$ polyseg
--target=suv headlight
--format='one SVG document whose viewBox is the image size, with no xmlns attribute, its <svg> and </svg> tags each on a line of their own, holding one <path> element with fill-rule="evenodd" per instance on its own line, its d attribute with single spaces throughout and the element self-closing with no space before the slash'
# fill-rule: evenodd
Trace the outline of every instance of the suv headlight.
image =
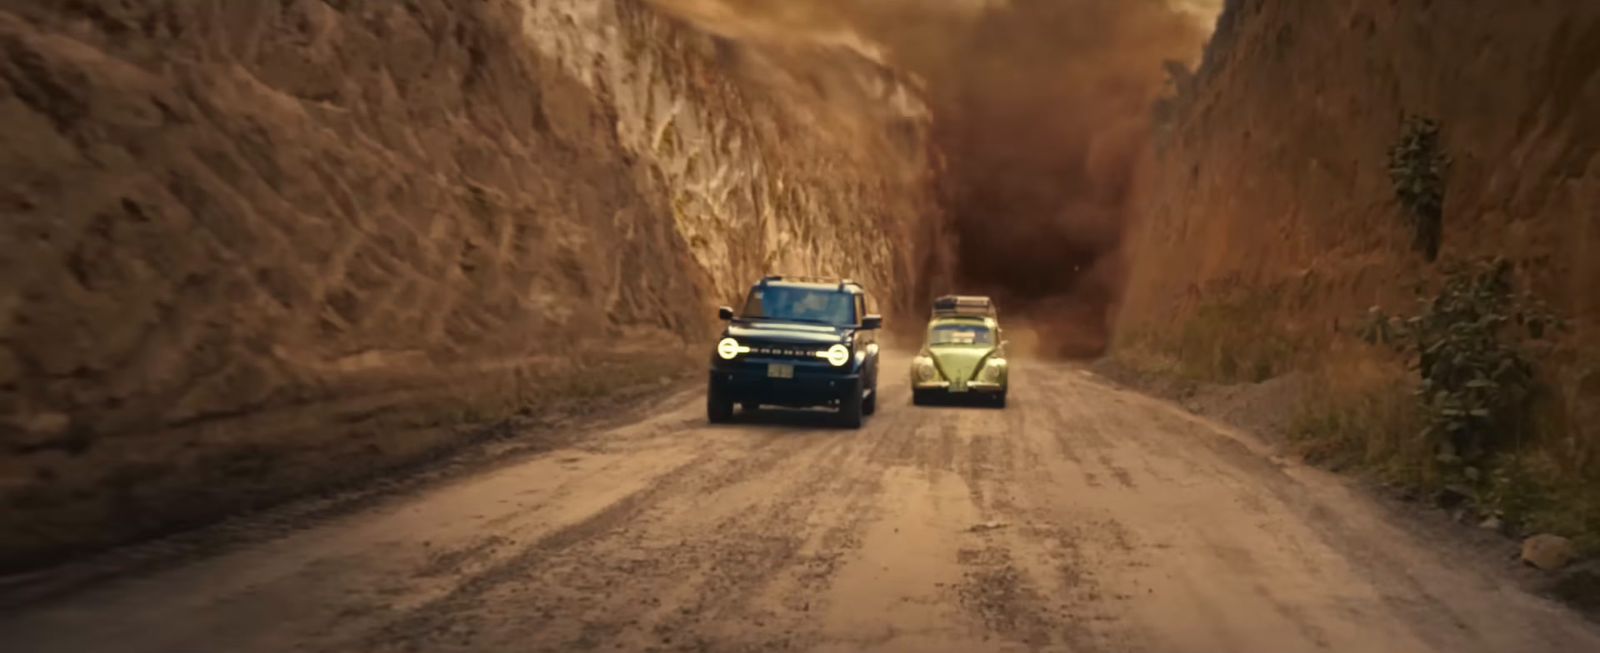
<svg viewBox="0 0 1600 653">
<path fill-rule="evenodd" d="M 825 351 L 818 354 L 827 360 L 829 364 L 835 367 L 841 367 L 845 365 L 849 362 L 851 355 L 849 348 L 842 344 L 834 344 Z"/>
<path fill-rule="evenodd" d="M 741 345 L 735 338 L 728 337 L 723 339 L 717 344 L 716 351 L 719 357 L 725 360 L 734 360 L 739 354 L 749 353 L 750 347 Z"/>
</svg>

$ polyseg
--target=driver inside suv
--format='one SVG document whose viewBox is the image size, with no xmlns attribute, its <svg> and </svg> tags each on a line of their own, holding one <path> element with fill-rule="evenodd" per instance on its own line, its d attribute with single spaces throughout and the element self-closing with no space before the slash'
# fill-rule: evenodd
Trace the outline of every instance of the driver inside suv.
<svg viewBox="0 0 1600 653">
<path fill-rule="evenodd" d="M 766 287 L 753 290 L 742 313 L 746 317 L 804 321 L 835 325 L 851 325 L 856 323 L 853 296 L 847 293 L 800 288 Z"/>
</svg>

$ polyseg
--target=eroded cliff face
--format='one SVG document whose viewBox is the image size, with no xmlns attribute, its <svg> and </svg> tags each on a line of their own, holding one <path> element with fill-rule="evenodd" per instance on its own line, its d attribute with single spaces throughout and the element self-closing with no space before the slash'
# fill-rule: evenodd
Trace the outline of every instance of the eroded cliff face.
<svg viewBox="0 0 1600 653">
<path fill-rule="evenodd" d="M 935 120 L 932 139 L 944 158 L 940 196 L 957 245 L 953 282 L 942 291 L 994 295 L 1015 335 L 1030 334 L 1028 350 L 1047 356 L 1095 357 L 1106 349 L 1109 306 L 1121 292 L 1123 272 L 1118 254 L 1130 207 L 1129 183 L 1149 132 L 1149 109 L 1165 83 L 1164 61 L 1190 63 L 1200 55 L 1216 0 L 1006 0 L 812 0 L 788 2 L 761 0 L 650 0 L 739 42 L 787 45 L 791 51 L 824 44 L 866 52 L 921 79 Z M 827 104 L 870 115 L 872 107 L 836 97 Z M 813 60 L 812 70 L 829 65 Z"/>
<path fill-rule="evenodd" d="M 1387 161 L 1407 114 L 1433 118 L 1442 125 L 1443 150 L 1453 158 L 1444 204 L 1442 259 L 1503 255 L 1515 263 L 1519 277 L 1573 320 L 1576 332 L 1552 360 L 1561 421 L 1572 429 L 1555 446 L 1569 462 L 1595 461 L 1600 384 L 1596 326 L 1600 311 L 1600 128 L 1600 4 L 1584 2 L 1514 3 L 1487 2 L 1441 3 L 1364 0 L 1287 2 L 1231 1 L 1195 78 L 1184 79 L 1139 183 L 1140 217 L 1129 239 L 1130 280 L 1118 314 L 1118 350 L 1154 350 L 1179 357 L 1191 373 L 1243 380 L 1372 355 L 1349 335 L 1369 305 L 1409 308 L 1409 284 L 1432 274 L 1395 199 Z"/>
<path fill-rule="evenodd" d="M 23 565 L 160 530 L 412 460 L 462 437 L 459 424 L 551 407 L 681 373 L 701 361 L 713 305 L 734 300 L 749 279 L 768 270 L 848 275 L 870 283 L 890 315 L 905 313 L 927 292 L 916 280 L 938 257 L 924 112 L 903 80 L 865 58 L 837 51 L 834 76 L 780 89 L 754 83 L 741 66 L 781 66 L 781 60 L 678 24 L 631 0 L 366 1 L 65 3 L 0 1 L 0 270 L 0 434 L 0 565 Z M 881 110 L 853 127 L 889 137 L 839 138 L 818 98 L 842 90 L 881 98 Z"/>
<path fill-rule="evenodd" d="M 941 225 L 929 193 L 935 180 L 928 143 L 930 117 L 909 77 L 852 48 L 829 43 L 795 48 L 780 44 L 730 38 L 699 22 L 669 22 L 631 2 L 551 1 L 529 3 L 525 32 L 541 53 L 587 87 L 607 98 L 617 117 L 619 142 L 649 165 L 651 177 L 666 190 L 679 236 L 688 244 L 699 267 L 710 272 L 715 295 L 731 302 L 742 298 L 751 277 L 766 271 L 847 275 L 867 283 L 894 312 L 907 311 L 924 301 L 923 267 L 944 256 L 936 244 Z M 640 56 L 640 49 L 654 46 L 655 56 Z"/>
</svg>

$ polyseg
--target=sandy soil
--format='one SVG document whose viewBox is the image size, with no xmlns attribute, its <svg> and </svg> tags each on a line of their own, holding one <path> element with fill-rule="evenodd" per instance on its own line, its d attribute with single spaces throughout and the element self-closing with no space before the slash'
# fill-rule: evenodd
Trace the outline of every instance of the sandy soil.
<svg viewBox="0 0 1600 653">
<path fill-rule="evenodd" d="M 1039 363 L 1017 365 L 1010 408 L 911 407 L 900 358 L 886 370 L 882 410 L 859 432 L 831 429 L 815 414 L 761 413 L 720 428 L 704 423 L 700 394 L 687 391 L 646 416 L 546 453 L 513 455 L 449 482 L 405 493 L 256 542 L 11 610 L 0 619 L 0 641 L 16 652 L 774 650 L 849 651 L 1470 652 L 1600 651 L 1600 630 L 1557 604 L 1523 593 L 1496 568 L 1417 536 L 1336 478 L 1280 459 L 1250 437 L 1188 414 L 1171 404 L 1115 388 L 1077 367 Z"/>
</svg>

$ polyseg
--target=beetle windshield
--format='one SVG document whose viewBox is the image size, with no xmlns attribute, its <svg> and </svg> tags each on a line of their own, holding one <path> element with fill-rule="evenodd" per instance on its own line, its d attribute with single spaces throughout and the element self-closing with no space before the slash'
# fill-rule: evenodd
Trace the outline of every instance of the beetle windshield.
<svg viewBox="0 0 1600 653">
<path fill-rule="evenodd" d="M 943 345 L 969 345 L 990 346 L 994 345 L 994 335 L 992 329 L 985 325 L 974 323 L 953 323 L 937 325 L 930 329 L 927 343 L 934 346 Z"/>
<path fill-rule="evenodd" d="M 747 318 L 789 320 L 844 326 L 857 324 L 854 294 L 834 290 L 798 287 L 766 286 L 752 289 L 741 315 Z"/>
</svg>

